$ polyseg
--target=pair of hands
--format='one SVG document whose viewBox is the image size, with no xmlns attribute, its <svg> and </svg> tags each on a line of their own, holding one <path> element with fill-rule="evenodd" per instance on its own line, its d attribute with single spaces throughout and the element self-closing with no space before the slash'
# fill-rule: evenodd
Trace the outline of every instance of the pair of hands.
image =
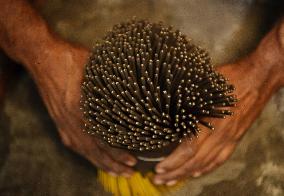
<svg viewBox="0 0 284 196">
<path fill-rule="evenodd" d="M 156 166 L 156 174 L 153 179 L 154 183 L 172 185 L 181 179 L 190 176 L 197 177 L 203 174 L 211 171 L 227 160 L 232 153 L 241 137 L 257 116 L 273 92 L 274 86 L 269 83 L 261 84 L 267 79 L 267 75 L 260 75 L 256 74 L 256 68 L 251 58 L 247 58 L 235 64 L 225 65 L 217 68 L 219 72 L 230 77 L 230 82 L 234 84 L 236 88 L 236 94 L 240 100 L 237 107 L 234 110 L 234 115 L 225 119 L 214 119 L 212 123 L 216 130 L 212 132 L 206 128 L 202 129 L 199 137 L 192 140 L 184 139 L 174 152 Z M 126 177 L 130 177 L 134 171 L 132 167 L 136 164 L 136 159 L 124 150 L 113 148 L 101 142 L 96 138 L 82 132 L 82 116 L 79 106 L 81 91 L 80 85 L 83 77 L 84 66 L 88 58 L 89 52 L 85 48 L 81 48 L 64 42 L 53 48 L 53 51 L 47 59 L 41 59 L 39 62 L 47 67 L 50 65 L 56 65 L 43 77 L 34 76 L 39 88 L 41 94 L 51 116 L 56 124 L 63 142 L 67 146 L 87 159 L 96 166 L 108 172 L 113 175 L 122 175 Z M 259 93 L 260 86 L 268 91 L 265 96 Z"/>
<path fill-rule="evenodd" d="M 89 51 L 63 41 L 51 32 L 45 22 L 27 1 L 20 1 L 10 0 L 0 5 L 0 47 L 13 59 L 24 65 L 32 74 L 50 114 L 56 124 L 64 144 L 87 159 L 96 166 L 116 175 L 130 176 L 133 172 L 132 166 L 136 163 L 136 159 L 123 150 L 115 149 L 102 143 L 97 139 L 86 134 L 82 133 L 82 117 L 79 105 L 81 90 L 80 86 L 82 79 L 85 64 L 89 55 Z M 247 58 L 235 64 L 218 67 L 218 71 L 229 77 L 231 83 L 236 86 L 236 94 L 240 100 L 233 116 L 223 120 L 212 120 L 216 131 L 212 132 L 203 128 L 200 137 L 190 141 L 185 139 L 171 155 L 157 165 L 154 180 L 157 184 L 165 184 L 172 185 L 179 179 L 189 176 L 198 176 L 214 169 L 226 160 L 230 155 L 241 137 L 257 116 L 275 90 L 284 85 L 284 20 L 282 19 L 262 41 L 254 54 Z"/>
</svg>

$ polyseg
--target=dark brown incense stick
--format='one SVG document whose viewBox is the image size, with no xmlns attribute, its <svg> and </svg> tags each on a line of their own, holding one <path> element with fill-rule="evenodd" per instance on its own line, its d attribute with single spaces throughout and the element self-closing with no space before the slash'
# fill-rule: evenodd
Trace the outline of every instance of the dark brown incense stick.
<svg viewBox="0 0 284 196">
<path fill-rule="evenodd" d="M 232 93 L 234 89 L 233 85 L 227 83 L 227 79 L 213 69 L 207 52 L 195 45 L 177 30 L 173 30 L 172 27 L 166 27 L 161 23 L 157 24 L 142 20 L 134 20 L 114 26 L 112 31 L 108 32 L 104 39 L 95 46 L 84 74 L 82 104 L 85 120 L 85 129 L 88 133 L 100 136 L 112 146 L 142 151 L 148 151 L 161 148 L 179 140 L 184 137 L 192 137 L 198 134 L 200 124 L 214 130 L 210 122 L 205 121 L 204 117 L 222 118 L 233 113 L 226 108 L 235 106 L 236 98 Z"/>
</svg>

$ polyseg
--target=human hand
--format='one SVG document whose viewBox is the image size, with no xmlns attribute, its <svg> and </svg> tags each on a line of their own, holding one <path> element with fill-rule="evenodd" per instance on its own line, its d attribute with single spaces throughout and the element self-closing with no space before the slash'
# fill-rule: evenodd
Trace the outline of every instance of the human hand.
<svg viewBox="0 0 284 196">
<path fill-rule="evenodd" d="M 202 129 L 200 135 L 192 141 L 188 139 L 184 139 L 174 152 L 156 166 L 156 174 L 153 179 L 156 184 L 164 184 L 173 185 L 179 180 L 189 176 L 197 177 L 203 174 L 211 171 L 227 160 L 234 150 L 239 141 L 243 135 L 260 113 L 266 103 L 273 94 L 277 90 L 284 86 L 284 25 L 284 21 L 282 18 L 276 26 L 264 37 L 254 52 L 242 60 L 234 64 L 224 65 L 216 69 L 225 76 L 229 77 L 231 83 L 235 85 L 236 89 L 235 93 L 239 100 L 237 107 L 232 109 L 235 114 L 232 116 L 222 120 L 216 119 L 212 119 L 212 123 L 216 130 L 212 132 Z"/>
<path fill-rule="evenodd" d="M 99 139 L 83 132 L 82 119 L 80 108 L 81 82 L 83 77 L 84 65 L 88 58 L 89 53 L 85 48 L 77 47 L 59 40 L 52 48 L 45 57 L 39 58 L 32 61 L 36 65 L 32 72 L 34 78 L 49 112 L 57 127 L 62 140 L 65 145 L 87 159 L 96 166 L 114 175 L 122 175 L 128 177 L 133 173 L 132 167 L 136 162 L 135 158 L 123 150 L 110 147 L 110 146 Z"/>
<path fill-rule="evenodd" d="M 164 184 L 173 185 L 179 180 L 190 176 L 197 177 L 213 170 L 229 158 L 239 141 L 243 135 L 260 113 L 265 104 L 273 93 L 279 87 L 280 79 L 281 77 L 283 81 L 283 74 L 282 72 L 284 64 L 281 65 L 282 69 L 278 66 L 274 65 L 273 69 L 269 69 L 273 66 L 260 67 L 257 60 L 258 56 L 254 54 L 235 64 L 225 65 L 217 68 L 219 72 L 226 76 L 229 76 L 230 82 L 235 85 L 236 89 L 235 93 L 239 100 L 236 108 L 231 108 L 235 114 L 225 119 L 210 119 L 216 130 L 212 132 L 202 128 L 199 137 L 192 140 L 184 139 L 174 152 L 171 154 L 163 161 L 156 166 L 156 174 L 153 179 L 156 184 Z M 266 93 L 262 93 L 264 89 Z"/>
<path fill-rule="evenodd" d="M 133 171 L 130 166 L 134 165 L 136 161 L 134 158 L 124 151 L 112 148 L 106 145 L 96 138 L 83 133 L 82 118 L 79 104 L 81 92 L 80 87 L 83 76 L 84 67 L 89 53 L 86 49 L 78 47 L 64 41 L 52 32 L 44 20 L 28 1 L 20 1 L 10 0 L 8 1 L 2 1 L 0 5 L 0 46 L 10 58 L 25 66 L 32 75 L 37 85 L 46 106 L 59 131 L 61 137 L 64 144 L 73 150 L 86 158 L 95 165 L 113 174 L 117 174 L 126 176 L 130 176 Z"/>
</svg>

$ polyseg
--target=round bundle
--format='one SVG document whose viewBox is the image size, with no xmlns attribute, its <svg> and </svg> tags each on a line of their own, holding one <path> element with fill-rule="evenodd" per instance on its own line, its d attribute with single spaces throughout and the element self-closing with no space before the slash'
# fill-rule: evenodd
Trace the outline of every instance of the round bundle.
<svg viewBox="0 0 284 196">
<path fill-rule="evenodd" d="M 170 27 L 166 27 L 161 23 L 153 23 L 143 20 L 132 20 L 117 25 L 105 36 L 101 43 L 96 44 L 91 55 L 89 62 L 86 66 L 83 84 L 82 108 L 84 112 L 85 124 L 85 129 L 88 133 L 99 136 L 113 146 L 137 151 L 148 151 L 158 149 L 180 140 L 184 137 L 192 137 L 197 135 L 201 124 L 213 130 L 213 125 L 206 121 L 207 117 L 223 118 L 233 113 L 226 108 L 235 105 L 236 99 L 232 93 L 234 89 L 223 76 L 214 70 L 207 52 L 195 45 L 177 30 Z"/>
</svg>

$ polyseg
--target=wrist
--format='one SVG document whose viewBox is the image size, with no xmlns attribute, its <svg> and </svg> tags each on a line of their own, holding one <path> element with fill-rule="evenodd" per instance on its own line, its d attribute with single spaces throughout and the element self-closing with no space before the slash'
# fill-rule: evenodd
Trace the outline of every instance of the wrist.
<svg viewBox="0 0 284 196">
<path fill-rule="evenodd" d="M 28 40 L 29 44 L 26 47 L 22 45 L 18 50 L 20 63 L 24 65 L 27 69 L 27 70 L 33 74 L 39 74 L 44 71 L 48 70 L 47 64 L 46 61 L 52 56 L 56 49 L 58 44 L 57 44 L 55 36 L 49 31 L 48 27 L 44 25 L 39 31 L 36 35 L 33 33 L 28 36 L 30 36 Z"/>
<path fill-rule="evenodd" d="M 67 82 L 73 80 L 77 83 L 72 84 L 75 88 L 79 84 L 83 75 L 84 66 L 89 55 L 88 49 L 67 42 L 56 36 L 49 36 L 50 42 L 46 42 L 41 49 L 36 51 L 34 55 L 27 59 L 25 65 L 31 74 L 40 89 L 60 89 L 63 91 L 67 89 L 67 85 L 72 85 Z"/>
<path fill-rule="evenodd" d="M 272 83 L 276 90 L 284 86 L 284 20 L 281 20 L 263 39 L 260 43 L 256 50 L 250 55 L 251 62 L 259 72 L 266 72 L 267 76 L 267 82 Z M 259 73 L 260 75 L 264 75 L 264 73 Z"/>
<path fill-rule="evenodd" d="M 249 82 L 247 82 L 247 85 L 251 86 L 257 91 L 264 94 L 263 96 L 271 97 L 281 86 L 281 76 L 283 76 L 282 70 L 280 68 L 280 62 L 279 60 L 271 59 L 265 59 L 265 56 L 258 56 L 261 54 L 252 53 L 244 63 L 249 64 L 249 66 L 247 65 L 243 65 L 248 67 L 246 73 L 246 77 L 248 78 Z"/>
</svg>

